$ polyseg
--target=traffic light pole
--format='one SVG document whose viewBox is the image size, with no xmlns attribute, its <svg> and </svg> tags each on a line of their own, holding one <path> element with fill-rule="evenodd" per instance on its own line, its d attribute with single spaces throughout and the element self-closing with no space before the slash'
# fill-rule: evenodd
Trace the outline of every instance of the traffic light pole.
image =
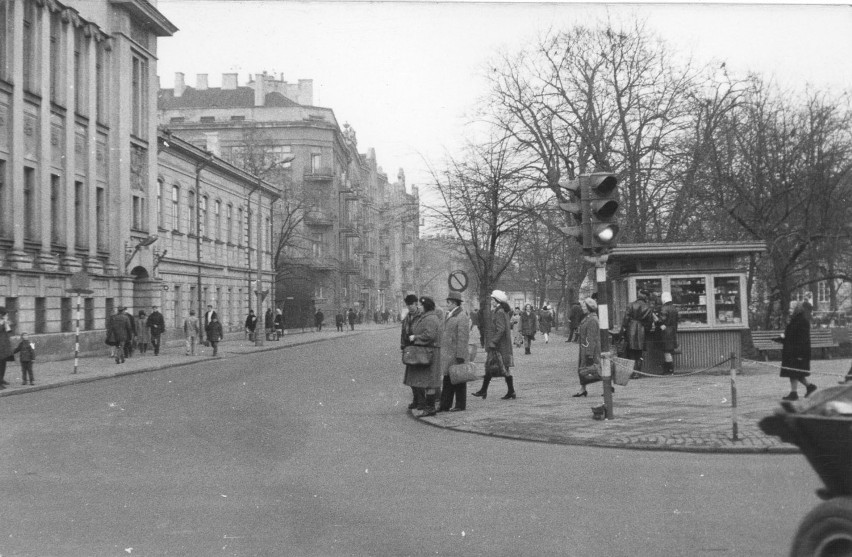
<svg viewBox="0 0 852 557">
<path fill-rule="evenodd" d="M 596 273 L 598 313 L 601 339 L 601 374 L 603 385 L 604 402 L 607 420 L 614 418 L 613 409 L 612 386 L 612 368 L 609 356 L 610 344 L 607 280 L 606 263 L 607 255 L 596 257 L 595 266 Z"/>
</svg>

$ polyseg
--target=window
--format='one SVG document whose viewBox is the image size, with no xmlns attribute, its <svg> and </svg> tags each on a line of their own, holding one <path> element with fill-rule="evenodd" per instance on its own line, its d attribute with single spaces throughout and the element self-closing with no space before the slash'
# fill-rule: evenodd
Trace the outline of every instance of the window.
<svg viewBox="0 0 852 557">
<path fill-rule="evenodd" d="M 181 319 L 182 311 L 182 306 L 181 289 L 180 285 L 174 285 L 174 291 L 173 310 L 172 317 L 174 325 L 173 326 L 177 329 L 182 323 Z"/>
<path fill-rule="evenodd" d="M 230 244 L 233 240 L 233 229 L 232 231 L 233 224 L 232 220 L 233 214 L 233 207 L 230 203 L 226 207 L 226 241 Z"/>
<path fill-rule="evenodd" d="M 9 9 L 7 0 L 0 0 L 0 78 L 6 78 L 7 74 L 8 44 L 8 31 L 7 26 L 11 18 L 9 16 L 8 11 Z"/>
<path fill-rule="evenodd" d="M 108 327 L 110 320 L 114 313 L 114 298 L 105 298 L 104 326 Z"/>
<path fill-rule="evenodd" d="M 87 232 L 88 228 L 86 220 L 86 204 L 85 187 L 82 181 L 75 181 L 75 189 L 74 193 L 75 205 L 75 245 L 79 248 L 84 248 L 88 245 L 87 238 Z"/>
<path fill-rule="evenodd" d="M 198 230 L 197 225 L 197 219 L 195 197 L 195 191 L 189 191 L 188 196 L 189 227 L 188 234 L 197 234 Z"/>
<path fill-rule="evenodd" d="M 24 167 L 24 237 L 31 240 L 36 240 L 36 208 L 37 204 L 36 200 L 35 179 L 35 168 Z"/>
<path fill-rule="evenodd" d="M 62 71 L 61 24 L 59 16 L 48 11 L 45 14 L 50 14 L 50 51 L 49 55 L 50 65 L 50 97 L 52 101 L 61 104 L 64 99 L 64 92 Z"/>
<path fill-rule="evenodd" d="M 13 330 L 16 329 L 19 335 L 22 329 L 19 325 L 18 306 L 18 297 L 6 297 L 4 303 L 7 313 L 7 320 L 12 323 Z M 2 8 L 0 8 L 0 14 L 2 14 Z"/>
<path fill-rule="evenodd" d="M 37 40 L 35 28 L 35 1 L 23 2 L 23 80 L 24 88 L 29 91 L 34 93 L 38 93 L 36 88 L 37 78 L 40 74 L 39 61 L 37 53 Z"/>
<path fill-rule="evenodd" d="M 60 328 L 61 332 L 71 332 L 74 328 L 76 324 L 72 308 L 72 299 L 69 297 L 62 297 L 60 300 Z"/>
<path fill-rule="evenodd" d="M 211 116 L 204 116 L 200 117 L 200 122 L 203 123 L 214 123 L 215 121 L 215 117 Z"/>
<path fill-rule="evenodd" d="M 714 277 L 714 297 L 716 317 L 717 324 L 737 324 L 742 323 L 742 309 L 739 277 Z"/>
<path fill-rule="evenodd" d="M 213 237 L 218 240 L 222 240 L 221 227 L 221 201 L 217 200 L 214 203 L 214 224 Z"/>
<path fill-rule="evenodd" d="M 1 159 L 0 160 L 0 236 L 5 236 L 7 231 L 8 223 L 8 209 L 11 205 L 6 198 L 9 194 L 6 187 L 7 180 L 6 177 L 6 161 Z M 2 9 L 0 9 L 0 15 L 2 15 Z"/>
<path fill-rule="evenodd" d="M 47 332 L 46 321 L 46 298 L 42 297 L 35 297 L 35 315 L 34 332 L 37 334 L 43 334 Z"/>
<path fill-rule="evenodd" d="M 245 121 L 245 116 L 241 115 L 232 115 L 230 118 L 231 121 Z"/>
<path fill-rule="evenodd" d="M 322 158 L 321 154 L 311 154 L 311 171 L 314 173 L 319 173 L 321 166 L 322 162 Z"/>
<path fill-rule="evenodd" d="M 267 232 L 267 236 L 265 244 L 267 247 L 267 251 L 271 252 L 272 248 L 272 236 L 271 223 L 268 217 L 265 220 L 265 229 Z"/>
<path fill-rule="evenodd" d="M 185 117 L 171 117 L 170 119 L 170 123 L 182 123 L 185 121 Z"/>
<path fill-rule="evenodd" d="M 687 278 L 671 278 L 671 291 L 673 302 L 679 313 L 680 324 L 687 325 L 694 325 L 707 324 L 707 310 L 706 281 L 704 277 L 691 277 Z"/>
<path fill-rule="evenodd" d="M 145 139 L 147 138 L 147 127 L 149 123 L 148 112 L 148 61 L 139 54 L 134 53 L 132 57 L 131 93 L 131 100 L 132 104 L 131 109 L 132 114 L 131 125 L 131 132 L 138 137 Z"/>
<path fill-rule="evenodd" d="M 171 219 L 172 229 L 176 231 L 180 229 L 179 224 L 180 211 L 179 202 L 180 190 L 179 186 L 174 185 L 172 188 Z"/>
<path fill-rule="evenodd" d="M 206 237 L 208 234 L 208 197 L 205 195 L 200 198 L 199 212 L 200 212 L 199 218 L 200 234 L 202 237 Z"/>
<path fill-rule="evenodd" d="M 277 146 L 271 148 L 271 156 L 274 162 L 278 163 L 283 161 L 285 157 L 289 156 L 291 153 L 291 146 L 287 145 Z M 281 168 L 291 168 L 291 162 L 287 162 L 282 164 L 281 163 Z"/>
<path fill-rule="evenodd" d="M 62 217 L 63 213 L 62 209 L 61 180 L 60 176 L 55 174 L 51 174 L 50 206 L 51 218 L 51 240 L 53 243 L 62 244 L 62 234 L 63 230 L 62 223 Z"/>
<path fill-rule="evenodd" d="M 237 228 L 238 226 L 237 235 L 237 245 L 242 247 L 245 232 L 244 217 L 244 210 L 240 207 L 237 212 Z"/>
<path fill-rule="evenodd" d="M 96 187 L 96 244 L 97 248 L 106 249 L 106 218 L 105 195 L 105 189 L 102 187 Z"/>
<path fill-rule="evenodd" d="M 107 65 L 107 52 L 102 44 L 96 43 L 96 116 L 98 121 L 102 123 L 106 123 L 108 114 L 107 105 L 108 96 L 106 90 L 107 82 L 105 73 Z"/>
<path fill-rule="evenodd" d="M 132 222 L 131 227 L 136 230 L 144 230 L 144 200 L 139 196 L 133 194 L 131 207 L 132 211 Z"/>
<path fill-rule="evenodd" d="M 94 298 L 84 298 L 84 317 L 83 330 L 94 330 L 95 326 L 95 302 Z"/>
<path fill-rule="evenodd" d="M 164 209 L 163 205 L 164 201 L 163 196 L 163 192 L 164 184 L 162 179 L 158 179 L 157 183 L 156 200 L 157 220 L 157 224 L 158 228 L 164 228 Z"/>
<path fill-rule="evenodd" d="M 87 90 L 88 78 L 87 57 L 88 59 L 87 41 L 82 28 L 74 28 L 74 81 L 76 112 L 82 114 L 88 114 L 88 105 Z"/>
<path fill-rule="evenodd" d="M 816 285 L 818 286 L 817 297 L 817 302 L 820 303 L 826 303 L 826 304 L 830 302 L 830 284 L 826 281 L 821 281 Z"/>
</svg>

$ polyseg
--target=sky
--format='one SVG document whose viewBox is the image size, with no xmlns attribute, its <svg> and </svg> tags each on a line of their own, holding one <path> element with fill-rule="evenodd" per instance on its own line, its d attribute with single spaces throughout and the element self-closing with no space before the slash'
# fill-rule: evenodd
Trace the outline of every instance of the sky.
<svg viewBox="0 0 852 557">
<path fill-rule="evenodd" d="M 753 4 L 518 2 L 364 2 L 197 0 L 160 0 L 152 2 L 180 31 L 158 42 L 158 72 L 162 88 L 173 88 L 175 72 L 184 72 L 187 85 L 195 86 L 196 74 L 208 74 L 210 87 L 221 86 L 221 73 L 239 73 L 239 85 L 246 85 L 249 75 L 268 71 L 294 84 L 300 79 L 313 79 L 315 105 L 332 108 L 341 126 L 347 122 L 356 130 L 360 152 L 375 148 L 378 163 L 394 182 L 400 167 L 405 170 L 407 184 L 427 185 L 430 165 L 437 167 L 469 137 L 476 102 L 487 94 L 483 67 L 500 50 L 515 51 L 550 29 L 566 28 L 578 24 L 641 19 L 679 56 L 699 64 L 725 62 L 729 72 L 743 75 L 754 70 L 786 87 L 842 91 L 852 89 L 852 7 L 841 4 Z"/>
</svg>

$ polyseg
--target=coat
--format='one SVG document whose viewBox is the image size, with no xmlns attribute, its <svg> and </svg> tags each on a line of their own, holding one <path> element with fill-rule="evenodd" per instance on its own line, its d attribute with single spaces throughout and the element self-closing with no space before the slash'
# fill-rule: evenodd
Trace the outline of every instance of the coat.
<svg viewBox="0 0 852 557">
<path fill-rule="evenodd" d="M 526 313 L 524 310 L 520 315 L 520 332 L 526 337 L 534 337 L 534 336 L 538 329 L 538 318 L 534 312 Z"/>
<path fill-rule="evenodd" d="M 553 316 L 552 312 L 548 309 L 543 309 L 540 314 L 539 319 L 539 328 L 542 333 L 547 334 L 551 332 L 553 321 Z"/>
<path fill-rule="evenodd" d="M 404 378 L 404 384 L 412 387 L 428 389 L 436 389 L 442 386 L 441 364 L 440 357 L 441 331 L 441 323 L 434 310 L 416 314 L 410 322 L 410 333 L 415 337 L 413 341 L 406 341 L 410 344 L 434 347 L 432 362 L 426 366 L 417 366 L 407 365 Z"/>
<path fill-rule="evenodd" d="M 799 312 L 794 314 L 785 329 L 783 339 L 779 339 L 782 343 L 781 366 L 780 376 L 797 379 L 807 377 L 809 373 L 811 356 L 810 327 L 805 313 Z M 794 370 L 805 370 L 800 372 Z"/>
<path fill-rule="evenodd" d="M 187 337 L 199 337 L 200 329 L 200 323 L 198 318 L 193 315 L 188 317 L 184 320 L 184 331 Z"/>
<path fill-rule="evenodd" d="M 662 350 L 665 352 L 672 352 L 678 348 L 677 331 L 679 316 L 677 308 L 671 303 L 667 303 L 663 305 L 660 314 L 660 324 L 665 326 L 665 330 L 661 330 L 662 340 Z"/>
<path fill-rule="evenodd" d="M 135 322 L 136 337 L 136 341 L 141 344 L 145 344 L 150 343 L 150 335 L 149 330 L 147 326 L 147 322 L 146 318 L 137 316 L 133 318 Z"/>
<path fill-rule="evenodd" d="M 319 311 L 315 313 L 314 317 L 315 323 L 317 326 L 322 324 L 324 321 L 324 315 L 322 311 Z"/>
<path fill-rule="evenodd" d="M 490 331 L 486 340 L 486 348 L 492 350 L 498 350 L 501 354 L 504 364 L 507 369 L 507 374 L 509 368 L 514 366 L 511 336 L 510 318 L 508 306 L 500 305 L 496 310 L 492 311 L 492 326 Z"/>
<path fill-rule="evenodd" d="M 155 336 L 163 334 L 165 331 L 165 325 L 163 316 L 159 311 L 154 311 L 148 316 L 146 324 L 147 328 L 150 329 L 150 335 Z"/>
<path fill-rule="evenodd" d="M 247 331 L 253 332 L 256 330 L 257 322 L 257 317 L 253 314 L 249 314 L 246 318 L 244 326 Z"/>
<path fill-rule="evenodd" d="M 20 353 L 20 362 L 30 362 L 35 360 L 35 351 L 34 346 L 30 341 L 21 340 L 17 347 L 15 348 L 14 353 Z"/>
<path fill-rule="evenodd" d="M 589 359 L 600 367 L 601 345 L 599 320 L 595 313 L 590 313 L 585 315 L 583 320 L 579 323 L 578 334 L 579 351 L 578 362 L 578 368 L 588 365 Z"/>
<path fill-rule="evenodd" d="M 628 305 L 622 324 L 622 330 L 629 349 L 636 350 L 644 350 L 646 341 L 646 332 L 656 320 L 656 318 L 650 305 L 644 300 L 638 299 Z"/>
<path fill-rule="evenodd" d="M 468 360 L 470 356 L 469 351 L 470 320 L 466 312 L 460 306 L 445 318 L 440 344 L 440 360 L 441 376 L 449 375 L 449 369 L 451 365 L 455 364 L 457 358 Z"/>
<path fill-rule="evenodd" d="M 132 318 L 123 311 L 114 315 L 110 320 L 107 329 L 107 344 L 114 346 L 120 346 L 134 337 L 134 328 Z"/>
<path fill-rule="evenodd" d="M 223 338 L 223 332 L 221 323 L 217 320 L 218 321 L 212 321 L 206 326 L 205 330 L 208 341 L 215 342 L 220 342 Z"/>
<path fill-rule="evenodd" d="M 571 307 L 569 315 L 569 324 L 572 328 L 576 329 L 581 322 L 584 316 L 583 310 L 579 304 L 575 303 Z"/>
<path fill-rule="evenodd" d="M 8 359 L 12 354 L 11 342 L 10 338 L 11 328 L 6 322 L 0 321 L 0 361 Z"/>
<path fill-rule="evenodd" d="M 265 314 L 264 321 L 265 329 L 270 330 L 274 329 L 274 322 L 275 316 L 271 309 L 267 309 Z"/>
</svg>

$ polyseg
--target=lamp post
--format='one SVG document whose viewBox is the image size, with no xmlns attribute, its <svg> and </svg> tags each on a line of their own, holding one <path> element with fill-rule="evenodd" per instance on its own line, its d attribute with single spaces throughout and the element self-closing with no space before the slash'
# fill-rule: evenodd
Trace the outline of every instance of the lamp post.
<svg viewBox="0 0 852 557">
<path fill-rule="evenodd" d="M 200 189 L 200 175 L 202 170 L 212 161 L 213 153 L 207 153 L 207 158 L 197 162 L 195 166 L 195 189 L 196 203 L 195 211 L 196 223 L 197 279 L 197 305 L 199 316 L 201 318 L 202 300 L 202 278 L 201 255 L 201 238 L 200 215 L 201 194 Z M 200 334 L 200 338 L 203 339 L 204 335 L 203 329 Z"/>
</svg>

